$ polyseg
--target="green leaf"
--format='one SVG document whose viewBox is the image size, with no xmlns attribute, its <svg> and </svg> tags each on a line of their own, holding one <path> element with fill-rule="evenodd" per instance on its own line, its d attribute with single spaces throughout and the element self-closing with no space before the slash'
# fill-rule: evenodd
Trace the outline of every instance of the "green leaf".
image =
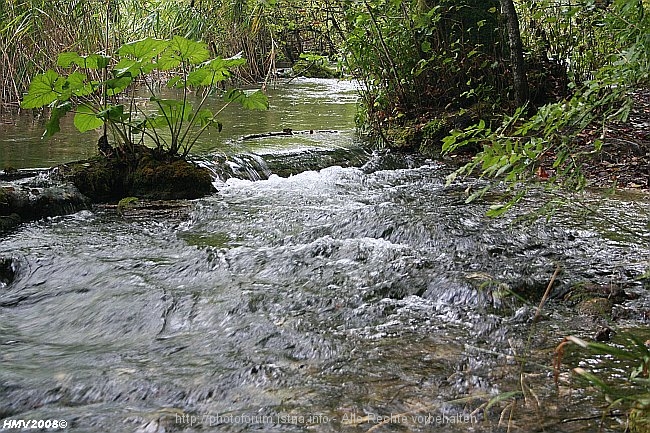
<svg viewBox="0 0 650 433">
<path fill-rule="evenodd" d="M 156 39 L 148 37 L 148 38 L 143 39 L 127 43 L 121 46 L 118 50 L 118 54 L 121 56 L 128 57 L 139 62 L 148 61 L 162 53 L 169 45 L 169 41 Z"/>
<path fill-rule="evenodd" d="M 86 75 L 76 71 L 73 71 L 67 78 L 64 87 L 68 89 L 76 96 L 86 96 L 92 93 L 94 89 L 87 81 L 87 77 Z"/>
<path fill-rule="evenodd" d="M 135 60 L 127 58 L 122 58 L 115 66 L 112 71 L 115 77 L 129 76 L 133 77 L 137 77 L 141 72 L 142 62 Z"/>
<path fill-rule="evenodd" d="M 21 103 L 21 107 L 26 109 L 39 108 L 49 104 L 58 99 L 59 95 L 55 90 L 58 81 L 60 77 L 59 74 L 52 70 L 49 70 L 44 73 L 36 75 L 32 80 L 28 92 Z"/>
<path fill-rule="evenodd" d="M 168 123 L 175 124 L 182 120 L 185 121 L 189 121 L 193 115 L 193 106 L 188 103 L 183 103 L 182 101 L 171 99 L 162 99 L 153 97 L 149 100 L 156 102 L 158 105 L 158 114 L 150 117 L 147 124 L 153 128 L 158 128 L 169 127 Z"/>
<path fill-rule="evenodd" d="M 105 123 L 102 119 L 97 117 L 97 113 L 88 105 L 82 104 L 77 107 L 76 112 L 74 119 L 74 126 L 81 132 L 85 132 L 100 127 Z"/>
<path fill-rule="evenodd" d="M 231 76 L 232 74 L 230 69 L 238 67 L 246 64 L 246 59 L 241 58 L 239 55 L 226 59 L 220 57 L 207 61 L 199 68 L 192 72 L 188 76 L 188 85 L 199 86 L 213 86 L 215 83 L 223 81 Z"/>
<path fill-rule="evenodd" d="M 193 121 L 193 126 L 198 126 L 202 128 L 207 126 L 215 128 L 220 132 L 221 132 L 223 125 L 215 119 L 215 115 L 210 109 L 204 108 L 197 112 L 195 117 Z"/>
<path fill-rule="evenodd" d="M 233 89 L 226 93 L 225 98 L 228 102 L 240 102 L 244 108 L 252 110 L 265 110 L 269 108 L 268 97 L 263 92 L 259 90 L 252 93 L 248 94 L 239 89 Z"/>
<path fill-rule="evenodd" d="M 239 53 L 239 54 L 223 60 L 224 62 L 225 67 L 229 68 L 230 69 L 245 65 L 247 62 L 246 58 L 241 57 L 241 53 Z"/>
<path fill-rule="evenodd" d="M 43 140 L 52 136 L 56 133 L 60 131 L 60 119 L 71 110 L 72 106 L 70 102 L 68 101 L 63 103 L 53 108 L 52 108 L 49 119 L 45 126 L 45 130 L 42 136 Z"/>
<path fill-rule="evenodd" d="M 176 68 L 181 65 L 182 61 L 179 55 L 173 52 L 167 52 L 161 56 L 157 63 L 159 68 L 164 71 L 170 70 Z"/>
<path fill-rule="evenodd" d="M 120 123 L 127 121 L 129 118 L 129 114 L 124 112 L 124 105 L 120 104 L 121 105 L 111 105 L 106 109 L 97 113 L 95 116 L 106 121 L 110 121 Z"/>
<path fill-rule="evenodd" d="M 260 90 L 259 90 L 247 96 L 245 100 L 241 104 L 245 107 L 244 108 L 252 110 L 266 110 L 269 108 L 269 104 L 267 95 Z"/>
<path fill-rule="evenodd" d="M 212 125 L 219 123 L 215 121 L 213 112 L 206 108 L 199 110 L 195 118 L 195 122 L 201 127 L 211 124 Z"/>
<path fill-rule="evenodd" d="M 120 93 L 126 89 L 131 83 L 133 79 L 129 76 L 122 76 L 122 77 L 106 80 L 106 91 L 109 96 L 113 96 Z"/>
<path fill-rule="evenodd" d="M 166 86 L 169 88 L 182 88 L 185 86 L 183 78 L 184 77 L 176 76 L 174 77 L 173 77 L 167 82 Z M 188 82 L 188 86 L 190 85 Z"/>
<path fill-rule="evenodd" d="M 100 54 L 93 54 L 85 57 L 85 67 L 89 69 L 103 69 L 108 67 L 111 58 L 107 56 Z"/>
<path fill-rule="evenodd" d="M 174 36 L 170 42 L 168 48 L 161 56 L 158 62 L 159 67 L 163 70 L 169 70 L 175 68 L 184 63 L 195 65 L 199 64 L 207 60 L 210 55 L 206 43 L 198 42 L 179 36 Z"/>
<path fill-rule="evenodd" d="M 204 68 L 201 68 L 191 72 L 187 76 L 187 85 L 192 86 L 211 85 L 218 81 L 211 78 L 216 74 Z M 181 88 L 185 85 L 183 81 L 180 77 L 174 77 L 180 79 L 176 81 L 176 87 Z M 170 82 L 174 80 L 173 78 Z"/>
<path fill-rule="evenodd" d="M 92 54 L 88 56 L 82 56 L 75 52 L 63 52 L 65 53 L 60 53 L 57 59 L 57 65 L 63 67 L 70 67 L 73 63 L 81 68 L 92 69 L 102 69 L 108 66 L 111 58 L 101 54 Z"/>
<path fill-rule="evenodd" d="M 150 96 L 150 101 L 151 101 L 166 107 L 178 107 L 184 104 L 181 100 L 171 99 L 164 99 L 152 96 L 151 98 Z"/>
<path fill-rule="evenodd" d="M 84 60 L 82 56 L 75 52 L 63 52 L 58 55 L 57 62 L 58 66 L 67 68 L 73 63 L 81 67 L 85 66 L 84 65 Z"/>
<path fill-rule="evenodd" d="M 146 120 L 145 124 L 143 126 L 147 128 L 155 129 L 168 128 L 169 126 L 168 122 L 166 117 L 162 115 L 152 115 L 154 116 L 149 116 Z"/>
<path fill-rule="evenodd" d="M 325 56 L 309 53 L 304 53 L 300 54 L 300 59 L 302 59 L 311 62 L 321 62 L 327 59 L 327 57 Z"/>
</svg>

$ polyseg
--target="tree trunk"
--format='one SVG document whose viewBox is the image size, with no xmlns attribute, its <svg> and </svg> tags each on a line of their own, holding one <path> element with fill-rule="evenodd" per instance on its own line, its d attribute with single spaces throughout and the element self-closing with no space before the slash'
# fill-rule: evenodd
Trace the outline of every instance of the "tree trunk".
<svg viewBox="0 0 650 433">
<path fill-rule="evenodd" d="M 513 82 L 515 94 L 515 101 L 520 106 L 524 105 L 528 100 L 528 85 L 523 54 L 523 48 L 522 44 L 518 17 L 514 5 L 513 0 L 500 0 L 502 12 L 505 16 L 507 25 L 509 41 L 511 67 L 513 74 Z"/>
</svg>

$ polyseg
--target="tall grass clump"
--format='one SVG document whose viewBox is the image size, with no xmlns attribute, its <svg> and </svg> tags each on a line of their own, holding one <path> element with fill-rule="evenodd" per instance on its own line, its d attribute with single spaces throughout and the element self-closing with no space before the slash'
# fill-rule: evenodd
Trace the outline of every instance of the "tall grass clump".
<svg viewBox="0 0 650 433">
<path fill-rule="evenodd" d="M 42 72 L 56 62 L 56 53 L 67 50 L 95 51 L 103 39 L 102 17 L 99 13 L 99 2 L 76 0 L 24 0 L 20 1 L 2 0 L 0 4 L 0 89 L 0 102 L 5 103 L 18 102 L 27 88 L 30 78 L 38 72 Z"/>
<path fill-rule="evenodd" d="M 213 55 L 233 56 L 239 53 L 250 60 L 247 66 L 238 71 L 239 77 L 252 81 L 265 75 L 265 67 L 272 44 L 266 20 L 273 8 L 263 3 L 238 0 L 232 2 L 151 0 L 145 2 L 134 0 L 0 0 L 0 104 L 17 104 L 28 89 L 31 77 L 50 69 L 56 69 L 57 53 L 69 51 L 80 52 L 108 53 L 127 42 L 148 37 L 167 39 L 175 35 L 205 42 Z"/>
</svg>

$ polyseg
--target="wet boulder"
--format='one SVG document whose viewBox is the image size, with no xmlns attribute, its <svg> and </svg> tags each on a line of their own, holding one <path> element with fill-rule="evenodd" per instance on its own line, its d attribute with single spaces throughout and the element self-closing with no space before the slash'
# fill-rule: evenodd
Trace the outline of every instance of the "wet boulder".
<svg viewBox="0 0 650 433">
<path fill-rule="evenodd" d="M 15 184 L 0 187 L 0 230 L 6 230 L 25 220 L 33 220 L 51 216 L 63 215 L 75 212 L 88 206 L 87 199 L 72 185 L 67 184 L 51 186 L 35 186 L 28 184 Z"/>
<path fill-rule="evenodd" d="M 0 257 L 0 288 L 5 287 L 9 285 L 14 281 L 17 271 L 17 267 L 16 262 L 13 258 L 9 257 Z"/>
</svg>

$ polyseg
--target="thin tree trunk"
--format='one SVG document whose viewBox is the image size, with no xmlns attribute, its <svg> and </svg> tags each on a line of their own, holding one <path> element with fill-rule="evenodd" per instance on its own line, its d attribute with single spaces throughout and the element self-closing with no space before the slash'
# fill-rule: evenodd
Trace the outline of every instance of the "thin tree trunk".
<svg viewBox="0 0 650 433">
<path fill-rule="evenodd" d="M 513 0 L 500 0 L 502 12 L 505 16 L 507 25 L 509 42 L 511 66 L 513 73 L 513 82 L 515 94 L 515 101 L 520 106 L 524 105 L 528 100 L 528 85 L 523 54 L 523 48 L 522 44 L 518 17 L 514 5 Z"/>
</svg>

